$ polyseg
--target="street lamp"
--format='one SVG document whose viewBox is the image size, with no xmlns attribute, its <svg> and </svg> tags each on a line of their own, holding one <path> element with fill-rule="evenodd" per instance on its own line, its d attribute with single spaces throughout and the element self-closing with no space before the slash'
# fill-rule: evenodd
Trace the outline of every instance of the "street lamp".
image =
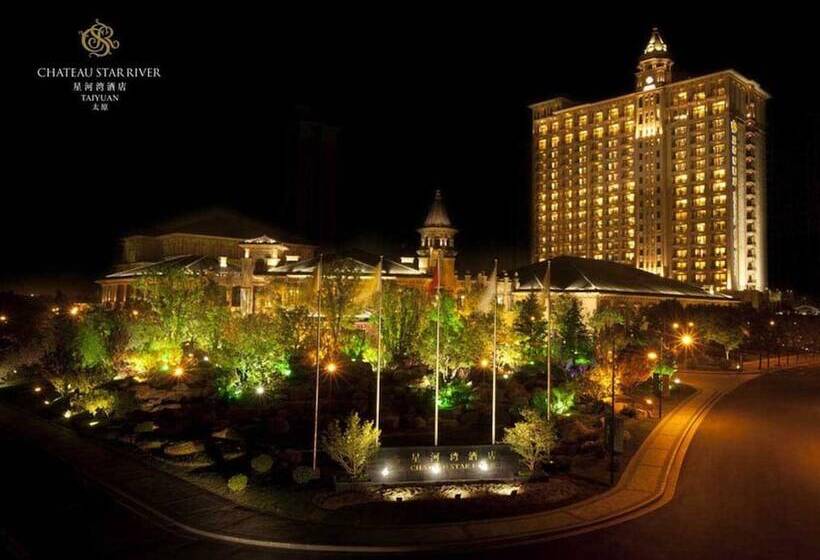
<svg viewBox="0 0 820 560">
<path fill-rule="evenodd" d="M 683 333 L 680 337 L 679 341 L 680 345 L 684 350 L 684 365 L 688 365 L 688 359 L 689 355 L 688 353 L 691 348 L 694 344 L 695 340 L 694 336 L 690 333 Z"/>
<path fill-rule="evenodd" d="M 662 418 L 662 408 L 663 388 L 660 373 L 656 371 L 655 364 L 659 357 L 657 352 L 653 351 L 649 351 L 647 354 L 647 360 L 653 365 L 653 377 L 655 384 L 655 391 L 658 398 L 658 418 Z M 647 404 L 652 404 L 651 399 L 647 399 Z"/>
</svg>

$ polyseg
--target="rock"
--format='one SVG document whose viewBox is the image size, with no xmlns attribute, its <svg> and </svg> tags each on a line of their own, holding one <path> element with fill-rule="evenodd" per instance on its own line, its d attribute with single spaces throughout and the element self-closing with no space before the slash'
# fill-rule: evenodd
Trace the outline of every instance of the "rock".
<svg viewBox="0 0 820 560">
<path fill-rule="evenodd" d="M 285 434 L 290 431 L 290 425 L 288 421 L 285 417 L 281 416 L 277 416 L 268 421 L 268 427 L 271 433 L 279 435 Z"/>
<path fill-rule="evenodd" d="M 201 442 L 189 441 L 184 441 L 168 445 L 164 450 L 164 454 L 173 457 L 178 457 L 192 455 L 203 452 L 206 447 Z"/>
<path fill-rule="evenodd" d="M 457 420 L 450 418 L 439 418 L 440 429 L 455 429 L 459 427 L 459 423 Z"/>
<path fill-rule="evenodd" d="M 479 423 L 480 417 L 478 412 L 474 411 L 467 411 L 459 417 L 459 422 L 462 427 L 473 426 Z"/>
<path fill-rule="evenodd" d="M 561 439 L 565 443 L 573 443 L 586 441 L 597 438 L 599 430 L 588 427 L 579 420 L 576 420 L 568 425 L 567 425 Z"/>
<path fill-rule="evenodd" d="M 159 449 L 166 443 L 160 440 L 151 440 L 147 441 L 139 442 L 138 447 L 145 451 L 150 451 L 154 450 Z"/>
<path fill-rule="evenodd" d="M 138 424 L 134 427 L 134 433 L 149 433 L 154 431 L 158 429 L 158 426 L 154 422 L 150 421 L 146 421 Z"/>
<path fill-rule="evenodd" d="M 387 428 L 391 430 L 396 430 L 399 426 L 400 419 L 398 415 L 384 415 L 381 419 L 381 423 L 383 428 Z"/>
<path fill-rule="evenodd" d="M 230 427 L 227 427 L 221 430 L 213 432 L 211 435 L 212 438 L 233 441 L 243 441 L 244 439 L 240 433 Z"/>
</svg>

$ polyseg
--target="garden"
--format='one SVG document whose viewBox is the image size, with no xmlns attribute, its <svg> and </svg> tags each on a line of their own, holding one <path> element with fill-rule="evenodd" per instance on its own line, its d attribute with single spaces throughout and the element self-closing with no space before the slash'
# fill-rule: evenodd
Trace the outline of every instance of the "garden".
<svg viewBox="0 0 820 560">
<path fill-rule="evenodd" d="M 605 427 L 615 394 L 615 409 L 623 427 L 616 468 L 622 469 L 658 420 L 660 399 L 665 413 L 693 392 L 677 378 L 678 362 L 691 361 L 703 367 L 731 368 L 743 349 L 756 342 L 752 320 L 767 325 L 756 313 L 724 308 L 683 308 L 671 302 L 648 307 L 604 305 L 585 317 L 577 300 L 568 296 L 553 297 L 548 318 L 543 298 L 535 292 L 509 310 L 498 309 L 497 346 L 493 352 L 493 315 L 479 311 L 479 294 L 437 295 L 386 281 L 377 306 L 373 287 L 341 261 L 326 268 L 320 294 L 308 287 L 286 306 L 276 290 L 266 296 L 273 304 L 257 314 L 241 316 L 226 306 L 224 290 L 207 276 L 171 272 L 139 281 L 137 301 L 124 310 L 54 300 L 49 303 L 17 296 L 3 296 L 0 355 L 4 382 L 19 384 L 1 397 L 154 465 L 252 508 L 313 520 L 343 519 L 353 522 L 414 522 L 516 514 L 560 506 L 605 490 L 610 482 L 610 444 Z M 490 445 L 494 354 L 497 367 L 497 438 L 519 458 L 516 479 L 433 484 L 344 484 L 366 481 L 368 464 L 383 447 L 432 446 L 435 372 L 439 363 L 439 429 L 441 445 Z M 376 427 L 376 369 L 380 354 L 379 423 Z M 316 470 L 311 460 L 314 429 L 320 454 Z M 324 303 L 319 318 L 312 304 L 318 294 Z M 547 397 L 546 361 L 551 363 L 550 393 Z M 381 337 L 374 326 L 381 307 Z M 552 342 L 549 357 L 545 341 L 549 332 Z M 317 401 L 320 421 L 313 425 Z M 764 336 L 775 336 L 771 324 Z"/>
</svg>

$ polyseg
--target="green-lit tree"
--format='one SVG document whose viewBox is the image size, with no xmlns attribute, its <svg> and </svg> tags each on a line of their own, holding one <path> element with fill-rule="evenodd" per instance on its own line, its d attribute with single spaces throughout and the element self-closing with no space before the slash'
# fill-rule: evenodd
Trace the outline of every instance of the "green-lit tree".
<svg viewBox="0 0 820 560">
<path fill-rule="evenodd" d="M 391 283 L 383 283 L 384 289 L 382 308 L 383 312 L 382 329 L 382 345 L 384 363 L 394 365 L 413 356 L 418 346 L 424 317 L 425 303 L 422 293 L 415 289 L 401 286 Z M 378 318 L 374 316 L 374 323 Z"/>
<path fill-rule="evenodd" d="M 143 317 L 142 322 L 151 322 L 156 325 L 158 334 L 162 335 L 171 345 L 180 346 L 186 342 L 193 342 L 196 336 L 198 323 L 201 313 L 201 307 L 206 299 L 206 287 L 208 280 L 203 276 L 176 269 L 170 269 L 164 273 L 144 278 L 137 283 L 137 291 L 142 295 L 144 304 L 149 312 L 148 316 Z"/>
<path fill-rule="evenodd" d="M 477 313 L 464 318 L 459 312 L 454 297 L 442 293 L 440 319 L 440 353 L 439 362 L 444 382 L 454 379 L 457 375 L 466 373 L 469 368 L 480 360 L 485 348 L 489 336 L 488 329 L 491 325 L 486 316 Z M 426 312 L 425 323 L 419 346 L 420 358 L 427 367 L 434 371 L 436 364 L 436 326 L 438 319 L 438 311 L 434 299 Z"/>
<path fill-rule="evenodd" d="M 562 361 L 573 360 L 581 357 L 587 359 L 591 358 L 592 341 L 588 330 L 584 322 L 580 305 L 577 299 L 571 296 L 562 296 L 555 299 L 552 309 L 560 346 L 559 350 Z"/>
<path fill-rule="evenodd" d="M 328 352 L 332 356 L 337 355 L 341 350 L 352 330 L 353 319 L 357 310 L 355 305 L 357 296 L 361 288 L 360 279 L 360 272 L 356 262 L 351 259 L 342 258 L 330 262 L 323 270 L 322 289 L 322 298 L 323 312 L 326 318 L 325 322 L 327 327 L 330 347 Z"/>
<path fill-rule="evenodd" d="M 522 348 L 521 353 L 524 360 L 531 363 L 544 363 L 546 354 L 546 347 L 545 343 L 548 323 L 545 319 L 545 309 L 542 300 L 535 292 L 531 292 L 526 299 L 517 304 L 517 314 L 513 324 L 513 330 L 518 335 Z"/>
<path fill-rule="evenodd" d="M 81 367 L 81 359 L 77 350 L 77 325 L 75 321 L 64 313 L 54 316 L 47 328 L 46 342 L 46 350 L 41 361 L 43 375 L 62 397 L 69 397 L 77 382 L 77 372 Z"/>
<path fill-rule="evenodd" d="M 305 304 L 292 307 L 279 306 L 273 315 L 274 327 L 274 335 L 279 346 L 289 361 L 305 354 L 314 346 L 315 330 L 315 319 L 311 319 L 310 310 Z"/>
<path fill-rule="evenodd" d="M 281 375 L 288 367 L 285 351 L 278 343 L 276 332 L 277 323 L 269 316 L 262 313 L 243 317 L 234 317 L 228 323 L 224 332 L 222 347 L 218 355 L 220 366 L 234 371 L 240 386 L 263 387 L 275 386 L 281 379 Z"/>
<path fill-rule="evenodd" d="M 696 333 L 702 340 L 713 342 L 723 347 L 726 360 L 730 359 L 730 353 L 740 347 L 744 339 L 741 317 L 735 310 L 715 307 L 706 307 L 695 310 L 692 317 L 696 325 Z"/>
<path fill-rule="evenodd" d="M 81 366 L 85 368 L 99 368 L 113 372 L 120 371 L 125 363 L 131 337 L 130 322 L 122 311 L 115 311 L 98 308 L 90 311 L 77 320 L 77 349 Z"/>
</svg>

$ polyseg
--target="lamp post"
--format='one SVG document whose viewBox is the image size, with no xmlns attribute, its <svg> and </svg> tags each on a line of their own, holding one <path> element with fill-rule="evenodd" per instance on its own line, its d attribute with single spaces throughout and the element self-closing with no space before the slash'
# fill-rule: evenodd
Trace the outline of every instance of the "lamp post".
<svg viewBox="0 0 820 560">
<path fill-rule="evenodd" d="M 661 373 L 655 371 L 655 365 L 658 361 L 659 357 L 658 353 L 654 351 L 649 351 L 647 354 L 647 359 L 653 367 L 653 376 L 655 383 L 656 394 L 658 397 L 658 418 L 662 419 L 662 414 L 663 386 L 662 382 Z"/>
<path fill-rule="evenodd" d="M 681 335 L 679 341 L 684 350 L 684 364 L 688 366 L 689 352 L 695 341 L 694 336 L 690 333 L 686 332 Z"/>
</svg>

